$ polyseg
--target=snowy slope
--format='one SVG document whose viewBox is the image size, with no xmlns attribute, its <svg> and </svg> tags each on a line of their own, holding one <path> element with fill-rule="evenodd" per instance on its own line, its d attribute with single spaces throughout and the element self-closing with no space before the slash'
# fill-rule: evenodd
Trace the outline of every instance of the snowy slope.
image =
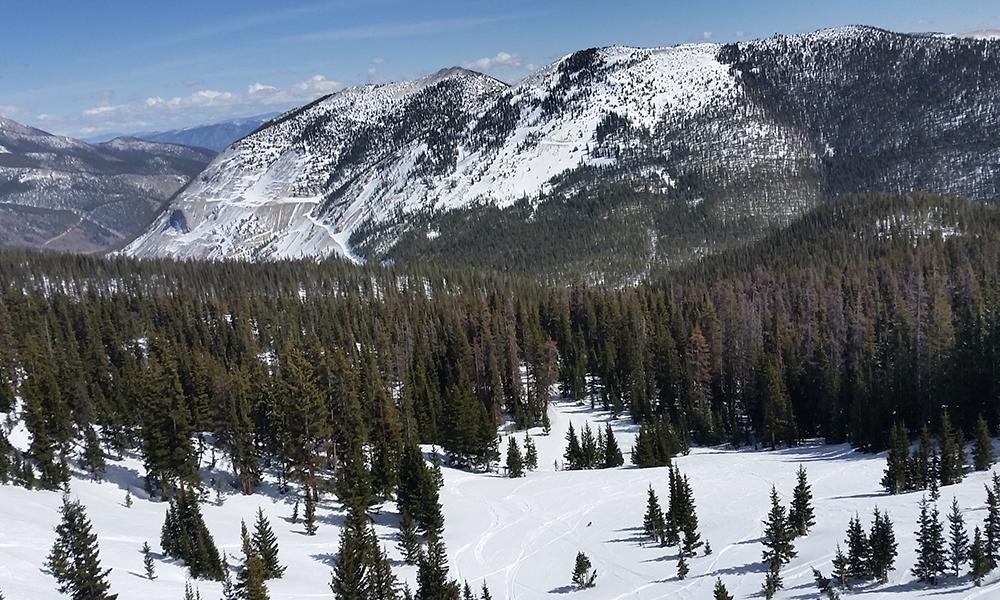
<svg viewBox="0 0 1000 600">
<path fill-rule="evenodd" d="M 852 192 L 926 190 L 994 200 L 1000 185 L 1000 143 L 992 132 L 1000 125 L 1000 43 L 899 33 L 854 26 L 728 45 L 699 44 L 647 49 L 620 46 L 579 51 L 554 62 L 512 86 L 464 69 L 447 69 L 416 81 L 350 88 L 282 116 L 229 147 L 184 191 L 149 229 L 125 250 L 129 255 L 256 259 L 338 255 L 390 259 L 409 233 L 451 252 L 448 230 L 440 226 L 450 212 L 509 207 L 526 198 L 532 207 L 614 184 L 630 192 L 657 193 L 649 210 L 666 212 L 651 218 L 636 210 L 635 232 L 686 218 L 668 209 L 677 199 L 705 214 L 708 229 L 744 222 L 736 237 L 783 222 L 827 197 Z"/>
<path fill-rule="evenodd" d="M 475 585 L 485 580 L 496 598 L 541 599 L 566 594 L 576 551 L 588 553 L 599 573 L 596 588 L 571 594 L 578 599 L 706 599 L 719 576 L 738 599 L 756 597 L 763 579 L 760 537 L 771 484 L 775 483 L 787 501 L 800 463 L 808 469 L 815 500 L 817 527 L 797 544 L 798 556 L 783 572 L 786 588 L 778 598 L 815 598 L 811 572 L 813 565 L 829 574 L 833 550 L 856 511 L 867 524 L 874 505 L 892 515 L 900 554 L 888 585 L 860 589 L 858 596 L 880 599 L 940 598 L 951 599 L 991 598 L 1000 593 L 1000 581 L 994 574 L 982 588 L 973 588 L 967 579 L 945 581 L 935 589 L 916 584 L 909 572 L 914 556 L 914 531 L 919 494 L 885 496 L 878 487 L 885 456 L 860 455 L 843 446 L 812 446 L 768 452 L 698 449 L 676 461 L 693 485 L 703 539 L 710 541 L 714 554 L 692 560 L 690 576 L 677 582 L 675 551 L 644 544 L 640 536 L 647 486 L 652 483 L 663 501 L 666 494 L 666 470 L 632 468 L 579 472 L 554 471 L 553 461 L 561 461 L 564 433 L 571 420 L 578 429 L 585 423 L 602 424 L 607 416 L 574 404 L 556 402 L 551 409 L 553 428 L 550 437 L 533 430 L 540 457 L 540 470 L 520 480 L 446 469 L 442 494 L 451 574 Z M 105 484 L 74 478 L 71 493 L 85 504 L 99 537 L 104 567 L 111 567 L 112 589 L 123 599 L 173 600 L 182 596 L 185 577 L 183 567 L 157 559 L 157 580 L 143 579 L 140 546 L 148 540 L 156 553 L 165 505 L 141 499 L 141 466 L 134 458 L 112 463 Z M 269 487 L 250 497 L 228 494 L 224 506 L 203 505 L 203 513 L 221 551 L 239 553 L 239 519 L 250 520 L 259 505 L 268 514 L 279 540 L 281 561 L 289 567 L 283 579 L 269 582 L 272 599 L 332 598 L 327 586 L 343 515 L 334 499 L 324 501 L 319 510 L 320 531 L 314 538 L 302 535 L 302 526 L 290 524 L 291 503 Z M 58 516 L 59 494 L 0 486 L 0 588 L 9 600 L 58 599 L 51 577 L 41 570 Z M 962 483 L 942 489 L 941 504 L 944 510 L 955 495 L 965 510 L 969 528 L 983 520 L 985 473 L 973 473 Z M 375 517 L 377 532 L 393 558 L 400 558 L 392 537 L 397 517 L 390 503 Z M 614 426 L 624 450 L 632 444 L 632 427 L 622 421 Z M 221 588 L 214 582 L 197 583 L 204 597 L 217 597 Z M 414 583 L 416 569 L 397 564 L 396 573 Z M 126 487 L 131 487 L 137 499 L 130 510 L 122 505 Z M 11 440 L 24 444 L 23 431 L 16 430 Z"/>
</svg>

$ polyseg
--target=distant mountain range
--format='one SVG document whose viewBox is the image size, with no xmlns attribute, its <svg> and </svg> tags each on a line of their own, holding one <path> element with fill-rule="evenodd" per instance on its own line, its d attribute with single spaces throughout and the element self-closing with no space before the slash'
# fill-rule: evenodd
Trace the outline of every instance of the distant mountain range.
<svg viewBox="0 0 1000 600">
<path fill-rule="evenodd" d="M 235 141 L 254 131 L 264 123 L 281 113 L 266 113 L 260 115 L 180 129 L 157 132 L 143 132 L 127 134 L 106 134 L 90 138 L 85 141 L 93 143 L 103 142 L 116 137 L 132 137 L 149 141 L 184 145 L 209 149 L 219 153 Z"/>
<path fill-rule="evenodd" d="M 164 203 L 208 163 L 214 153 L 205 149 L 150 142 L 133 138 L 119 138 L 99 144 L 88 144 L 79 140 L 55 135 L 0 117 L 0 247 L 24 247 L 77 252 L 101 252 L 120 247 L 134 238 L 159 214 Z"/>
<path fill-rule="evenodd" d="M 620 280 L 639 276 L 655 265 L 676 264 L 752 239 L 831 197 L 852 192 L 928 190 L 990 201 L 1000 198 L 1000 42 L 959 37 L 901 34 L 868 27 L 848 27 L 733 44 L 699 44 L 660 48 L 598 47 L 570 54 L 512 86 L 465 69 L 447 69 L 419 80 L 349 88 L 273 119 L 220 154 L 125 251 L 136 256 L 263 259 L 336 255 L 375 261 L 427 260 L 519 270 L 560 277 L 575 273 Z"/>
</svg>

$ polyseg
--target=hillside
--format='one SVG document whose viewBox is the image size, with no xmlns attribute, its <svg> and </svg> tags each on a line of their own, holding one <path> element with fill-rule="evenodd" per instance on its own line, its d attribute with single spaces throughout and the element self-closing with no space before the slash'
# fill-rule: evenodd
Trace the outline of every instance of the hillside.
<svg viewBox="0 0 1000 600">
<path fill-rule="evenodd" d="M 618 47 L 585 50 L 569 55 L 511 86 L 455 68 L 414 82 L 350 88 L 278 118 L 222 153 L 127 252 L 135 256 L 264 259 L 336 255 L 376 261 L 426 261 L 520 271 L 565 278 L 582 273 L 596 280 L 626 281 L 656 266 L 682 263 L 752 239 L 830 197 L 855 192 L 925 190 L 989 201 L 997 199 L 1000 47 L 996 41 L 893 33 L 873 28 L 853 27 L 725 45 L 702 44 L 650 49 Z"/>
<path fill-rule="evenodd" d="M 131 138 L 121 138 L 94 145 L 70 138 L 53 135 L 0 117 L 0 247 L 20 247 L 91 253 L 107 251 L 128 242 L 149 224 L 167 200 L 208 163 L 212 155 L 210 151 L 174 145 L 153 143 Z"/>
</svg>

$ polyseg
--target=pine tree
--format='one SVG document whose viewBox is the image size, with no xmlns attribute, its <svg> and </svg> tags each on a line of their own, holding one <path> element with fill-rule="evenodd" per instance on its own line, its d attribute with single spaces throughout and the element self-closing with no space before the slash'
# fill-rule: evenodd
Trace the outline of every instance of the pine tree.
<svg viewBox="0 0 1000 600">
<path fill-rule="evenodd" d="M 812 570 L 815 583 L 819 591 L 829 599 L 827 600 L 839 600 L 839 595 L 830 578 L 825 577 L 818 569 L 814 568 Z"/>
<path fill-rule="evenodd" d="M 416 600 L 459 600 L 459 588 L 456 582 L 449 580 L 447 562 L 444 545 L 436 533 L 428 534 L 427 548 L 418 567 L 417 579 L 418 583 L 418 588 L 415 596 Z"/>
<path fill-rule="evenodd" d="M 526 432 L 524 444 L 525 448 L 524 458 L 525 468 L 529 471 L 535 471 L 538 467 L 538 456 L 536 447 L 531 437 Z"/>
<path fill-rule="evenodd" d="M 110 586 L 107 579 L 111 569 L 102 569 L 100 564 L 98 542 L 84 508 L 80 503 L 64 497 L 60 511 L 62 519 L 55 529 L 57 537 L 47 560 L 46 566 L 56 579 L 60 593 L 68 596 L 74 600 L 116 600 L 117 594 L 110 594 Z"/>
<path fill-rule="evenodd" d="M 991 570 L 996 567 L 1000 558 L 1000 476 L 993 474 L 992 486 L 986 486 L 986 497 L 987 514 L 984 526 L 985 544 L 986 554 L 989 561 Z"/>
<path fill-rule="evenodd" d="M 312 536 L 319 530 L 316 522 L 316 507 L 314 494 L 311 489 L 305 488 L 304 528 L 307 535 Z"/>
<path fill-rule="evenodd" d="M 945 542 L 943 534 L 943 529 L 936 506 L 931 506 L 926 497 L 921 500 L 918 532 L 916 532 L 917 544 L 917 560 L 910 572 L 921 581 L 934 584 L 939 576 L 945 572 Z"/>
<path fill-rule="evenodd" d="M 989 469 L 992 465 L 994 461 L 993 443 L 986 420 L 980 414 L 977 419 L 975 444 L 973 453 L 974 459 L 974 466 L 977 471 L 984 471 Z"/>
<path fill-rule="evenodd" d="M 524 460 L 517 443 L 513 436 L 509 438 L 508 444 L 506 465 L 507 469 L 508 477 L 513 478 L 524 477 Z"/>
<path fill-rule="evenodd" d="M 492 596 L 487 585 L 485 579 L 482 584 L 481 593 L 481 600 L 492 600 Z"/>
<path fill-rule="evenodd" d="M 291 523 L 295 524 L 298 522 L 299 514 L 299 498 L 296 498 L 294 503 L 292 512 L 291 517 Z"/>
<path fill-rule="evenodd" d="M 610 422 L 607 422 L 604 435 L 604 447 L 603 468 L 614 468 L 624 465 L 624 460 L 621 451 L 612 429 Z"/>
<path fill-rule="evenodd" d="M 890 431 L 890 444 L 887 459 L 887 465 L 881 483 L 882 487 L 891 494 L 900 494 L 908 488 L 909 442 L 906 428 L 900 421 L 894 422 Z"/>
<path fill-rule="evenodd" d="M 969 550 L 969 557 L 971 564 L 971 570 L 970 574 L 976 586 L 980 586 L 984 577 L 991 571 L 991 563 L 986 550 L 979 527 L 977 526 L 974 530 L 973 540 Z"/>
<path fill-rule="evenodd" d="M 232 578 L 230 564 L 228 558 L 228 554 L 224 553 L 223 562 L 224 576 L 222 584 L 222 600 L 238 600 L 237 590 Z"/>
<path fill-rule="evenodd" d="M 124 502 L 124 506 L 127 508 L 131 508 L 133 504 L 133 499 L 129 488 L 126 492 L 126 494 Z"/>
<path fill-rule="evenodd" d="M 565 468 L 569 470 L 575 470 L 583 468 L 583 453 L 576 432 L 571 421 L 566 435 L 567 445 L 564 455 L 565 463 Z"/>
<path fill-rule="evenodd" d="M 780 572 L 781 568 L 790 562 L 796 555 L 793 543 L 794 536 L 788 521 L 785 509 L 780 502 L 776 488 L 772 485 L 771 496 L 771 507 L 765 525 L 763 544 L 765 548 L 762 554 L 762 558 L 768 570 L 763 591 L 766 597 L 773 597 L 774 593 L 783 587 Z"/>
<path fill-rule="evenodd" d="M 952 508 L 948 516 L 949 526 L 949 539 L 947 555 L 947 562 L 951 567 L 956 577 L 960 576 L 962 566 L 966 563 L 969 558 L 969 541 L 964 519 L 958 504 L 957 498 L 953 497 Z"/>
<path fill-rule="evenodd" d="M 946 410 L 942 413 L 939 449 L 938 479 L 943 486 L 951 485 L 959 482 L 963 479 L 964 457 L 964 452 L 952 427 L 949 412 Z"/>
<path fill-rule="evenodd" d="M 717 578 L 714 588 L 713 593 L 713 600 L 734 600 L 734 598 L 728 591 L 721 578 Z"/>
<path fill-rule="evenodd" d="M 572 583 L 578 590 L 594 587 L 597 575 L 597 571 L 592 569 L 592 565 L 590 559 L 582 552 L 578 552 L 575 561 L 572 577 Z"/>
<path fill-rule="evenodd" d="M 368 576 L 369 552 L 367 536 L 369 524 L 367 516 L 361 507 L 353 506 L 349 509 L 340 537 L 336 563 L 333 572 L 330 587 L 336 600 L 363 600 L 369 597 L 369 585 L 370 581 Z"/>
<path fill-rule="evenodd" d="M 796 536 L 804 536 L 815 523 L 813 509 L 811 503 L 812 498 L 811 489 L 807 479 L 806 469 L 800 464 L 797 474 L 797 483 L 794 489 L 792 500 L 788 515 L 790 524 Z"/>
<path fill-rule="evenodd" d="M 593 469 L 597 464 L 599 452 L 598 444 L 589 423 L 585 423 L 583 430 L 581 431 L 580 442 L 580 458 L 578 468 L 587 469 Z"/>
<path fill-rule="evenodd" d="M 462 596 L 462 600 L 477 600 L 470 587 L 466 579 L 463 586 Z"/>
<path fill-rule="evenodd" d="M 936 448 L 932 450 L 929 463 L 930 466 L 927 474 L 928 488 L 929 495 L 932 501 L 936 503 L 940 498 L 940 458 Z"/>
<path fill-rule="evenodd" d="M 851 582 L 849 572 L 849 560 L 842 550 L 839 543 L 836 545 L 836 551 L 832 562 L 833 570 L 831 574 L 833 578 L 840 587 L 851 588 Z"/>
<path fill-rule="evenodd" d="M 665 533 L 665 527 L 664 516 L 655 492 L 650 484 L 648 490 L 647 509 L 644 517 L 643 524 L 644 532 L 655 542 L 662 543 Z"/>
<path fill-rule="evenodd" d="M 199 508 L 199 499 L 197 493 L 180 488 L 176 496 L 170 500 L 161 533 L 161 548 L 167 556 L 181 560 L 187 565 L 192 577 L 222 580 L 224 576 L 220 556 L 210 533 L 205 524 Z"/>
<path fill-rule="evenodd" d="M 848 550 L 847 554 L 848 564 L 848 575 L 852 580 L 861 581 L 868 579 L 870 574 L 869 565 L 871 549 L 867 535 L 861 524 L 859 517 L 856 513 L 849 523 L 846 542 Z"/>
<path fill-rule="evenodd" d="M 673 503 L 672 515 L 681 535 L 680 543 L 681 547 L 681 553 L 689 557 L 696 557 L 697 549 L 703 545 L 698 530 L 698 522 L 692 489 L 686 475 L 681 475 L 678 470 L 675 478 L 676 494 L 677 501 Z"/>
<path fill-rule="evenodd" d="M 419 563 L 421 553 L 421 549 L 415 524 L 408 510 L 401 508 L 401 522 L 398 537 L 399 542 L 398 546 L 407 564 L 415 565 Z"/>
<path fill-rule="evenodd" d="M 684 580 L 687 576 L 689 572 L 689 568 L 686 556 L 686 552 L 680 552 L 679 554 L 677 566 L 677 580 Z"/>
<path fill-rule="evenodd" d="M 888 573 L 892 570 L 897 553 L 897 544 L 894 533 L 893 526 L 888 514 L 882 512 L 876 507 L 874 511 L 874 517 L 872 527 L 869 535 L 870 553 L 870 569 L 872 577 L 882 584 L 888 581 Z"/>
<path fill-rule="evenodd" d="M 258 508 L 256 521 L 252 541 L 255 552 L 261 559 L 264 570 L 264 579 L 281 578 L 285 571 L 285 567 L 280 565 L 278 558 L 278 546 L 276 537 L 269 522 L 265 517 L 262 509 Z"/>
<path fill-rule="evenodd" d="M 156 578 L 155 571 L 155 565 L 151 554 L 151 550 L 147 542 L 144 542 L 142 549 L 144 567 L 147 579 L 152 580 Z"/>
<path fill-rule="evenodd" d="M 269 595 L 265 581 L 266 568 L 260 556 L 256 554 L 252 554 L 246 561 L 238 576 L 236 587 L 240 600 L 269 600 Z"/>
</svg>

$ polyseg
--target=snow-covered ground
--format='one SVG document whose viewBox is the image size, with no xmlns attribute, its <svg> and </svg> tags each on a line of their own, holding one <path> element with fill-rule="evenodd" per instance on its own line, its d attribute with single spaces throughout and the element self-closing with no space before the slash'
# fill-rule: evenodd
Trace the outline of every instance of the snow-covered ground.
<svg viewBox="0 0 1000 600">
<path fill-rule="evenodd" d="M 477 587 L 485 579 L 496 598 L 534 599 L 567 594 L 580 599 L 606 599 L 708 598 L 718 576 L 738 599 L 757 596 L 763 579 L 760 537 L 772 482 L 788 501 L 798 464 L 807 467 L 815 499 L 817 525 L 806 539 L 797 541 L 798 556 L 783 572 L 786 588 L 778 598 L 817 598 L 811 572 L 813 565 L 828 574 L 836 542 L 842 541 L 848 521 L 857 511 L 867 525 L 875 505 L 890 513 L 900 545 L 896 568 L 887 585 L 861 588 L 854 593 L 867 599 L 918 598 L 961 599 L 1000 597 L 1000 581 L 995 574 L 979 589 L 966 578 L 946 580 L 936 588 L 919 585 L 908 572 L 914 558 L 914 531 L 920 494 L 887 496 L 878 488 L 885 456 L 854 454 L 847 446 L 812 446 L 768 452 L 697 449 L 675 461 L 693 485 L 703 539 L 711 543 L 713 554 L 693 559 L 687 580 L 676 580 L 676 550 L 645 544 L 640 534 L 648 484 L 666 501 L 666 469 L 639 469 L 629 466 L 611 470 L 577 472 L 555 471 L 553 461 L 561 461 L 565 432 L 571 420 L 579 430 L 586 421 L 601 426 L 608 416 L 571 403 L 553 403 L 551 436 L 532 429 L 541 467 L 521 480 L 445 469 L 445 486 L 442 491 L 451 574 Z M 139 548 L 145 540 L 157 551 L 165 504 L 143 500 L 140 463 L 133 458 L 109 464 L 108 481 L 99 483 L 74 478 L 71 493 L 83 502 L 99 536 L 103 565 L 111 568 L 111 586 L 121 599 L 174 600 L 183 596 L 186 569 L 158 558 L 156 581 L 145 580 Z M 315 537 L 304 536 L 302 525 L 290 523 L 292 500 L 267 487 L 251 497 L 228 493 L 223 506 L 203 505 L 204 516 L 221 550 L 239 555 L 239 519 L 250 521 L 259 505 L 269 516 L 279 540 L 281 561 L 288 567 L 284 579 L 268 582 L 272 599 L 332 598 L 327 585 L 337 549 L 338 528 L 344 518 L 336 501 L 328 498 L 318 510 L 320 529 Z M 53 580 L 42 568 L 58 517 L 60 495 L 0 485 L 0 589 L 8 600 L 58 599 Z M 984 519 L 984 473 L 971 473 L 962 484 L 941 489 L 942 513 L 955 495 L 966 513 L 969 530 Z M 599 572 L 595 589 L 577 592 L 568 587 L 576 552 L 585 551 Z M 393 528 L 398 518 L 390 503 L 375 518 L 379 535 L 397 560 Z M 623 420 L 614 425 L 622 450 L 631 448 L 634 428 Z M 221 586 L 212 582 L 197 582 L 204 598 L 218 598 Z M 396 573 L 412 582 L 415 568 L 398 563 Z M 136 499 L 131 509 L 122 504 L 128 486 Z M 12 440 L 23 444 L 23 432 L 15 430 Z"/>
</svg>

